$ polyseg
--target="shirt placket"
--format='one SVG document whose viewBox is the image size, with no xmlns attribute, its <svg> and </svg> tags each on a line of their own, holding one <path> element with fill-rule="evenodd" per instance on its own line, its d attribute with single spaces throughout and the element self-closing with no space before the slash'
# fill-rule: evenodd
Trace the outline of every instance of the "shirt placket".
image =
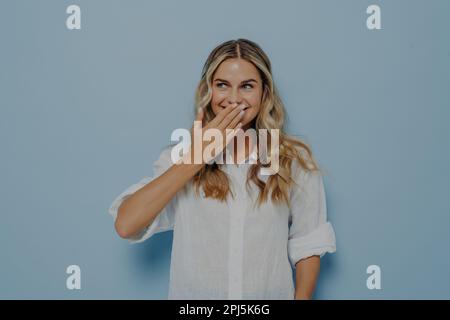
<svg viewBox="0 0 450 320">
<path fill-rule="evenodd" d="M 242 181 L 243 169 L 240 165 L 240 168 L 233 167 L 231 170 L 234 178 L 236 191 L 235 199 L 230 202 L 230 218 L 229 241 L 229 259 L 228 263 L 229 277 L 228 299 L 233 300 L 238 300 L 242 299 L 243 269 L 244 228 L 246 209 L 246 195 L 243 189 Z"/>
</svg>

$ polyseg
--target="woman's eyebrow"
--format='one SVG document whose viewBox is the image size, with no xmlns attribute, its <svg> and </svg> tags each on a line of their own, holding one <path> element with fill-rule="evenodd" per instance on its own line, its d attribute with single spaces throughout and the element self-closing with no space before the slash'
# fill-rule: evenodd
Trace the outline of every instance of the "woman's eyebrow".
<svg viewBox="0 0 450 320">
<path fill-rule="evenodd" d="M 254 82 L 258 83 L 259 82 L 254 79 L 248 79 L 243 81 L 242 80 L 241 84 L 245 83 Z M 227 80 L 221 79 L 216 79 L 213 81 L 217 82 L 216 81 L 220 82 L 229 83 Z"/>
</svg>

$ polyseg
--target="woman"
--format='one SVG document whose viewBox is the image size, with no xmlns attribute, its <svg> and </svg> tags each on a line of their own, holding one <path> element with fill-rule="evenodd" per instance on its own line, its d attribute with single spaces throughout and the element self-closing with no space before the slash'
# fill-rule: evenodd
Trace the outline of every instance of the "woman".
<svg viewBox="0 0 450 320">
<path fill-rule="evenodd" d="M 214 157 L 190 164 L 174 164 L 171 156 L 172 146 L 164 149 L 155 163 L 153 178 L 146 177 L 123 192 L 113 203 L 109 211 L 114 216 L 116 232 L 133 243 L 142 242 L 158 232 L 174 230 L 170 276 L 169 299 L 312 299 L 320 267 L 320 257 L 327 252 L 335 252 L 335 233 L 327 218 L 324 186 L 319 168 L 306 144 L 288 135 L 283 131 L 284 109 L 273 82 L 270 61 L 261 48 L 254 42 L 242 39 L 222 43 L 211 52 L 204 66 L 196 97 L 196 104 L 199 109 L 196 118 L 204 129 L 216 129 L 225 134 L 228 129 L 258 129 L 277 129 L 279 133 L 279 168 L 275 174 L 261 175 L 262 161 L 251 156 L 256 144 L 253 139 L 245 139 L 246 148 L 229 150 L 229 142 L 237 139 L 236 134 L 221 144 L 221 152 Z M 245 164 L 235 165 L 217 161 L 225 156 L 246 160 Z M 184 159 L 193 159 L 193 142 Z M 292 272 L 292 268 L 296 269 L 295 286 Z M 207 147 L 210 143 L 204 141 L 202 147 Z"/>
</svg>

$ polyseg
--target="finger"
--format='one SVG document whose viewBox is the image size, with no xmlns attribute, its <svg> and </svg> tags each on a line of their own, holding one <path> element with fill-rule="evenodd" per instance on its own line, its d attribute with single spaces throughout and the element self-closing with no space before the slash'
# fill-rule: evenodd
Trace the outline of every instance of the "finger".
<svg viewBox="0 0 450 320">
<path fill-rule="evenodd" d="M 217 113 L 216 117 L 212 120 L 210 122 L 211 127 L 217 127 L 223 120 L 227 115 L 235 110 L 238 105 L 239 104 L 235 103 L 225 108 L 219 112 Z"/>
<path fill-rule="evenodd" d="M 237 126 L 233 129 L 229 129 L 224 132 L 226 132 L 225 139 L 225 145 L 228 145 L 233 138 L 238 134 L 239 130 L 240 129 L 242 128 L 242 124 L 240 121 Z"/>
<path fill-rule="evenodd" d="M 237 107 L 231 112 L 221 121 L 217 127 L 221 130 L 225 130 L 233 120 L 233 118 L 234 120 L 237 116 L 240 120 L 244 114 L 243 107 L 243 105 L 242 105 L 238 107 Z"/>
<path fill-rule="evenodd" d="M 226 128 L 227 129 L 235 129 L 238 124 L 239 124 L 243 117 L 245 112 L 243 111 L 241 111 L 237 116 L 232 119 L 232 120 Z"/>
</svg>

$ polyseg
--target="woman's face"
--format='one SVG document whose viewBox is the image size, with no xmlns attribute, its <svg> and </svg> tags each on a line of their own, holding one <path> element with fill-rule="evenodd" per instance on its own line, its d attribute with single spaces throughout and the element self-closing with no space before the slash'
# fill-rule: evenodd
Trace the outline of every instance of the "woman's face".
<svg viewBox="0 0 450 320">
<path fill-rule="evenodd" d="M 216 114 L 226 107 L 235 103 L 240 104 L 244 104 L 247 108 L 243 111 L 245 112 L 241 121 L 244 129 L 247 128 L 256 117 L 260 109 L 263 91 L 262 80 L 257 68 L 250 62 L 246 60 L 237 58 L 231 58 L 222 62 L 217 69 L 213 77 L 212 84 L 212 97 L 211 104 L 214 114 Z"/>
</svg>

